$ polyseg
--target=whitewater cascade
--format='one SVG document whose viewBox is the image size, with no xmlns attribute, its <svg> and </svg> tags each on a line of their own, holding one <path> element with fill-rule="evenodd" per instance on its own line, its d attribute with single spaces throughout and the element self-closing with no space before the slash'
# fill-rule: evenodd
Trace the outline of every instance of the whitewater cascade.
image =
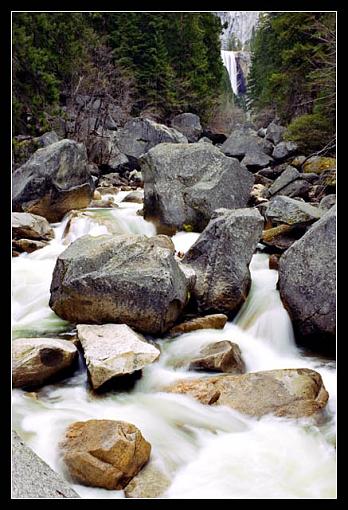
<svg viewBox="0 0 348 510">
<path fill-rule="evenodd" d="M 30 393 L 17 388 L 13 392 L 12 425 L 30 447 L 56 471 L 67 477 L 57 445 L 67 426 L 77 420 L 106 419 L 127 421 L 137 426 L 152 446 L 151 463 L 169 482 L 163 498 L 229 498 L 233 499 L 312 498 L 336 498 L 335 455 L 335 399 L 336 391 L 335 364 L 331 361 L 307 355 L 296 347 L 289 317 L 282 304 L 276 287 L 278 272 L 269 268 L 269 256 L 256 252 L 250 266 L 252 286 L 247 299 L 234 321 L 229 321 L 222 330 L 198 330 L 170 339 L 153 339 L 162 352 L 159 360 L 143 369 L 143 375 L 131 391 L 112 391 L 96 398 L 88 388 L 87 375 L 82 362 L 72 377 Z M 259 419 L 250 418 L 224 406 L 206 406 L 185 395 L 163 393 L 162 386 L 183 378 L 203 377 L 201 373 L 188 371 L 189 362 L 206 344 L 228 339 L 239 345 L 248 372 L 281 368 L 311 368 L 319 372 L 330 395 L 325 417 L 320 424 L 310 419 L 293 420 L 266 416 Z M 85 234 L 98 235 L 113 231 L 151 236 L 155 234 L 154 226 L 136 214 L 141 205 L 121 201 L 125 195 L 120 193 L 117 197 L 118 209 L 90 209 L 80 212 L 70 227 L 65 218 L 62 223 L 54 225 L 56 237 L 49 245 L 31 254 L 23 254 L 13 259 L 14 336 L 55 336 L 62 331 L 73 335 L 73 326 L 57 317 L 48 305 L 51 276 L 57 256 L 75 239 Z M 125 498 L 124 491 L 108 490 L 73 484 L 73 488 L 83 498 Z M 177 251 L 186 252 L 198 237 L 198 233 L 178 232 L 172 239 Z"/>
<path fill-rule="evenodd" d="M 233 51 L 221 50 L 221 55 L 224 65 L 226 68 L 228 72 L 230 79 L 232 89 L 234 94 L 238 96 L 238 74 L 236 58 L 236 52 Z"/>
</svg>

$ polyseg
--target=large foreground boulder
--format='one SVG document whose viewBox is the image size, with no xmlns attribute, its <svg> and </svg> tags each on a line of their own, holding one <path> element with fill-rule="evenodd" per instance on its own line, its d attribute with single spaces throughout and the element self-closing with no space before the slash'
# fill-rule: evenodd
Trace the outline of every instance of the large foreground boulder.
<svg viewBox="0 0 348 510">
<path fill-rule="evenodd" d="M 153 147 L 164 142 L 171 143 L 187 143 L 187 138 L 177 130 L 155 122 L 146 118 L 136 118 L 128 121 L 122 129 L 118 130 L 115 134 L 115 141 L 120 151 L 128 156 L 138 158 L 143 154 L 147 152 Z"/>
<path fill-rule="evenodd" d="M 63 339 L 41 338 L 17 338 L 12 343 L 12 379 L 14 387 L 22 387 L 39 386 L 52 379 L 53 376 L 63 373 L 74 364 L 78 354 L 77 350 L 73 343 Z"/>
<path fill-rule="evenodd" d="M 12 178 L 12 203 L 14 211 L 24 211 L 44 216 L 49 222 L 56 222 L 61 220 L 67 211 L 87 207 L 92 197 L 94 186 L 88 167 L 86 150 L 83 144 L 79 144 L 72 140 L 65 139 L 52 144 L 35 152 L 28 161 L 14 172 Z"/>
<path fill-rule="evenodd" d="M 258 210 L 245 208 L 236 210 L 222 209 L 216 210 L 209 224 L 184 257 L 183 262 L 194 270 L 197 278 L 192 294 L 200 311 L 223 313 L 231 317 L 236 313 L 246 299 L 251 283 L 249 267 L 250 260 L 261 237 L 264 220 Z"/>
<path fill-rule="evenodd" d="M 149 343 L 125 324 L 106 324 L 102 325 L 77 325 L 77 333 L 83 349 L 88 371 L 90 375 L 93 388 L 96 389 L 114 377 L 133 373 L 156 360 L 159 356 L 160 352 L 156 347 Z"/>
<path fill-rule="evenodd" d="M 172 119 L 171 123 L 172 127 L 179 131 L 187 138 L 189 142 L 197 142 L 202 133 L 202 127 L 200 123 L 200 119 L 199 116 L 191 113 L 184 113 L 176 116 Z"/>
<path fill-rule="evenodd" d="M 63 455 L 63 460 L 67 467 L 72 478 L 78 483 L 90 486 L 116 490 L 123 489 L 148 461 L 150 456 L 151 446 L 143 437 L 140 431 L 136 426 L 122 421 L 106 420 L 89 420 L 85 422 L 75 422 L 69 426 L 60 445 Z"/>
<path fill-rule="evenodd" d="M 144 180 L 144 218 L 152 220 L 163 228 L 183 230 L 187 228 L 194 231 L 202 231 L 210 220 L 214 210 L 220 207 L 233 208 L 246 207 L 254 180 L 252 174 L 235 159 L 224 156 L 219 149 L 209 144 L 162 144 L 152 149 L 141 159 L 141 163 Z"/>
<path fill-rule="evenodd" d="M 133 235 L 104 235 L 96 237 L 86 235 L 76 240 L 59 256 L 54 270 L 51 288 L 50 306 L 59 316 L 75 323 L 97 324 L 108 323 L 121 323 L 126 324 L 143 333 L 160 334 L 172 327 L 182 311 L 189 297 L 190 280 L 180 268 L 174 256 L 175 250 L 171 240 L 165 236 L 150 237 Z"/>
<path fill-rule="evenodd" d="M 292 319 L 295 331 L 299 340 L 320 349 L 335 350 L 336 321 L 336 206 L 333 206 L 321 219 L 314 224 L 302 238 L 292 245 L 280 259 L 279 270 L 279 287 L 281 298 Z"/>
<path fill-rule="evenodd" d="M 311 415 L 322 409 L 326 404 L 329 397 L 319 373 L 312 370 L 311 369 L 283 369 L 249 373 L 241 375 L 215 376 L 202 379 L 191 379 L 178 381 L 165 390 L 171 393 L 180 393 L 190 395 L 204 404 L 226 405 L 240 412 L 251 416 L 260 417 L 269 413 L 282 417 L 298 418 Z"/>
</svg>

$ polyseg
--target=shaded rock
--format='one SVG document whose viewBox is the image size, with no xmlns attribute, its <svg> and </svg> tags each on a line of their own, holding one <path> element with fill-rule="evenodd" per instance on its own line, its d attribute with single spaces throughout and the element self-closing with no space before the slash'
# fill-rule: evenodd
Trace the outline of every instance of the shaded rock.
<svg viewBox="0 0 348 510">
<path fill-rule="evenodd" d="M 299 340 L 318 348 L 325 347 L 334 351 L 335 347 L 336 321 L 336 206 L 333 206 L 323 217 L 312 226 L 300 240 L 293 244 L 281 258 L 279 269 L 279 288 L 282 301 L 289 313 Z"/>
<path fill-rule="evenodd" d="M 118 130 L 115 134 L 115 138 L 118 148 L 125 154 L 138 158 L 147 152 L 153 147 L 164 142 L 169 143 L 187 143 L 187 138 L 181 133 L 175 129 L 166 126 L 145 118 L 136 118 L 128 121 L 122 129 Z"/>
<path fill-rule="evenodd" d="M 279 260 L 280 256 L 276 254 L 272 254 L 269 258 L 269 269 L 276 270 L 278 270 L 279 266 Z"/>
<path fill-rule="evenodd" d="M 297 240 L 305 233 L 305 228 L 300 229 L 293 226 L 284 224 L 281 224 L 277 226 L 263 231 L 262 234 L 261 242 L 266 245 L 277 249 L 281 251 L 285 251 Z"/>
<path fill-rule="evenodd" d="M 46 219 L 46 218 L 40 216 L 27 213 L 18 213 L 12 213 L 12 238 L 15 239 L 22 239 L 20 238 L 43 240 L 50 240 L 54 238 L 54 232 Z"/>
<path fill-rule="evenodd" d="M 45 498 L 49 499 L 58 498 L 78 498 L 80 497 L 61 476 L 50 468 L 32 449 L 28 447 L 17 433 L 13 431 L 12 436 L 12 498 L 31 499 Z"/>
<path fill-rule="evenodd" d="M 265 194 L 266 198 L 276 195 L 283 195 L 291 197 L 298 196 L 305 196 L 310 188 L 309 183 L 301 179 L 301 174 L 294 168 L 289 166 L 282 173 L 266 191 Z"/>
<path fill-rule="evenodd" d="M 225 405 L 240 412 L 251 416 L 260 417 L 270 413 L 280 417 L 298 418 L 312 415 L 325 407 L 329 397 L 319 373 L 313 370 L 300 368 L 302 369 L 283 369 L 249 373 L 242 375 L 234 375 L 207 377 L 203 379 L 189 379 L 176 382 L 164 390 L 173 393 L 180 393 L 190 395 L 204 404 Z"/>
<path fill-rule="evenodd" d="M 226 141 L 221 145 L 221 150 L 225 155 L 241 159 L 246 156 L 247 156 L 250 161 L 249 166 L 255 166 L 251 163 L 254 161 L 259 161 L 261 166 L 266 166 L 273 159 L 268 155 L 272 148 L 266 141 L 259 137 L 253 129 L 243 127 L 234 129 Z"/>
<path fill-rule="evenodd" d="M 326 196 L 321 200 L 320 204 L 320 208 L 326 210 L 328 210 L 336 204 L 336 196 L 335 194 L 331 194 Z"/>
<path fill-rule="evenodd" d="M 272 157 L 277 160 L 282 160 L 294 155 L 297 151 L 298 150 L 298 146 L 296 143 L 292 142 L 280 142 L 280 143 L 276 145 L 272 153 Z"/>
<path fill-rule="evenodd" d="M 320 174 L 328 170 L 336 169 L 336 158 L 319 156 L 313 156 L 306 161 L 303 165 L 303 172 L 308 173 L 313 173 Z"/>
<path fill-rule="evenodd" d="M 262 168 L 267 166 L 273 161 L 272 157 L 257 149 L 258 150 L 252 150 L 248 151 L 244 158 L 242 159 L 241 163 L 249 169 L 255 169 Z"/>
<path fill-rule="evenodd" d="M 291 162 L 291 166 L 295 167 L 297 169 L 302 169 L 302 165 L 306 159 L 306 156 L 300 155 L 298 156 L 296 156 Z"/>
<path fill-rule="evenodd" d="M 143 437 L 140 431 L 136 426 L 122 421 L 106 420 L 89 420 L 85 422 L 75 422 L 66 429 L 64 440 L 59 444 L 63 454 L 63 460 L 75 482 L 90 486 L 116 490 L 123 489 L 148 461 L 150 456 L 151 446 Z"/>
<path fill-rule="evenodd" d="M 172 127 L 183 134 L 189 142 L 197 142 L 202 133 L 202 127 L 200 123 L 200 119 L 199 116 L 191 113 L 184 113 L 175 116 L 171 122 Z"/>
<path fill-rule="evenodd" d="M 194 231 L 202 231 L 208 223 L 215 209 L 219 207 L 233 208 L 246 207 L 254 178 L 237 160 L 224 156 L 218 148 L 209 144 L 196 144 L 162 144 L 150 150 L 141 160 L 144 182 L 144 218 L 156 222 L 160 229 L 183 230 L 188 227 Z"/>
<path fill-rule="evenodd" d="M 158 498 L 164 493 L 171 484 L 171 479 L 151 461 L 131 480 L 131 481 L 124 489 L 126 498 Z"/>
<path fill-rule="evenodd" d="M 184 257 L 183 262 L 196 271 L 197 279 L 191 295 L 197 303 L 199 311 L 224 313 L 228 315 L 235 314 L 246 299 L 251 283 L 249 267 L 249 263 L 262 234 L 263 219 L 257 209 L 235 209 L 237 210 L 220 209 L 216 210 L 209 224 Z"/>
<path fill-rule="evenodd" d="M 213 132 L 209 130 L 203 130 L 203 136 L 206 137 L 211 140 L 214 145 L 217 144 L 222 144 L 226 141 L 227 137 L 226 134 Z"/>
<path fill-rule="evenodd" d="M 273 182 L 273 180 L 262 175 L 257 172 L 257 173 L 254 174 L 255 182 L 254 180 L 255 185 L 260 184 L 267 187 L 271 186 Z"/>
<path fill-rule="evenodd" d="M 312 173 L 302 173 L 301 176 L 302 179 L 305 180 L 310 183 L 314 183 L 314 182 L 318 181 L 318 174 Z"/>
<path fill-rule="evenodd" d="M 189 366 L 189 370 L 200 370 L 220 372 L 235 374 L 241 374 L 245 372 L 245 365 L 241 355 L 240 349 L 238 345 L 229 341 L 219 341 L 221 342 L 210 343 L 201 350 L 199 356 L 192 360 Z"/>
<path fill-rule="evenodd" d="M 77 348 L 70 342 L 65 340 L 48 338 L 19 338 L 12 341 L 12 382 L 14 387 L 23 387 L 40 385 L 50 380 L 54 376 L 62 372 L 67 368 L 72 366 L 77 357 Z"/>
<path fill-rule="evenodd" d="M 271 141 L 272 142 L 276 145 L 277 145 L 282 141 L 284 132 L 285 131 L 285 127 L 279 125 L 274 122 L 272 122 L 268 125 L 266 133 L 266 139 Z"/>
<path fill-rule="evenodd" d="M 115 195 L 119 193 L 119 189 L 117 187 L 113 186 L 105 186 L 96 188 L 96 192 L 97 190 L 99 192 L 101 196 L 108 194 L 112 194 Z"/>
<path fill-rule="evenodd" d="M 43 216 L 50 222 L 60 221 L 66 212 L 72 209 L 78 209 L 87 207 L 92 197 L 94 186 L 88 168 L 86 150 L 83 144 L 79 144 L 72 140 L 61 140 L 35 152 L 28 161 L 13 173 L 12 185 L 12 203 L 14 211 L 25 211 Z"/>
<path fill-rule="evenodd" d="M 47 246 L 48 242 L 46 241 L 41 241 L 29 239 L 19 239 L 17 240 L 13 240 L 12 243 L 12 248 L 19 253 L 19 254 L 24 252 L 29 253 L 31 253 L 46 246 Z"/>
<path fill-rule="evenodd" d="M 198 143 L 208 143 L 212 144 L 213 143 L 211 139 L 210 139 L 205 136 L 201 138 L 198 141 Z"/>
<path fill-rule="evenodd" d="M 257 131 L 257 135 L 263 138 L 265 138 L 267 131 L 267 129 L 265 128 L 261 128 Z"/>
<path fill-rule="evenodd" d="M 101 187 L 116 187 L 124 185 L 128 183 L 128 181 L 119 175 L 119 174 L 115 172 L 113 173 L 106 174 L 99 180 L 98 184 L 98 188 Z"/>
<path fill-rule="evenodd" d="M 41 147 L 46 147 L 50 145 L 59 141 L 59 138 L 56 132 L 55 131 L 51 131 L 45 133 L 39 137 L 36 138 L 36 139 L 38 143 Z"/>
<path fill-rule="evenodd" d="M 274 196 L 269 202 L 266 208 L 265 213 L 266 219 L 271 221 L 276 224 L 285 224 L 289 225 L 304 224 L 310 224 L 317 220 L 322 216 L 323 212 L 320 208 L 315 207 L 305 202 L 299 200 L 295 200 L 286 196 Z"/>
<path fill-rule="evenodd" d="M 51 290 L 50 306 L 59 316 L 76 323 L 124 323 L 144 333 L 160 334 L 172 327 L 182 311 L 188 299 L 189 289 L 187 278 L 180 268 L 174 256 L 174 248 L 168 248 L 168 241 L 163 241 L 163 236 L 151 237 L 132 235 L 104 235 L 96 237 L 85 236 L 76 240 L 58 257 L 53 275 Z"/>
<path fill-rule="evenodd" d="M 279 165 L 278 165 L 271 168 L 267 167 L 260 170 L 255 174 L 253 175 L 258 175 L 263 176 L 269 179 L 273 180 L 280 176 L 285 170 L 287 167 L 287 165 L 283 164 Z"/>
<path fill-rule="evenodd" d="M 121 201 L 123 202 L 127 202 L 143 204 L 144 196 L 143 192 L 139 191 L 134 191 L 130 193 Z"/>
<path fill-rule="evenodd" d="M 155 361 L 159 357 L 160 352 L 157 348 L 145 341 L 145 339 L 133 331 L 126 324 L 105 324 L 103 325 L 77 325 L 78 337 L 81 343 L 86 361 L 87 368 L 91 377 L 91 382 L 94 389 L 100 388 L 100 386 L 114 377 L 132 373 Z"/>
<path fill-rule="evenodd" d="M 170 329 L 169 334 L 172 337 L 193 331 L 201 329 L 223 329 L 228 319 L 227 315 L 221 314 L 212 314 L 203 317 L 199 317 L 189 320 L 177 325 Z"/>
</svg>

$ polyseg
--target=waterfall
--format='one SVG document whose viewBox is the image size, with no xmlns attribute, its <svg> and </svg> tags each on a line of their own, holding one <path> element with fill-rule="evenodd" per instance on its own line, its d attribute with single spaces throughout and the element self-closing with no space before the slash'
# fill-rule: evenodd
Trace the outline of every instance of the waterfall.
<svg viewBox="0 0 348 510">
<path fill-rule="evenodd" d="M 221 50 L 221 56 L 224 64 L 228 72 L 230 79 L 232 89 L 234 94 L 238 96 L 238 79 L 237 81 L 238 74 L 236 58 L 236 52 L 233 51 Z"/>
<path fill-rule="evenodd" d="M 228 26 L 221 36 L 222 48 L 227 49 L 229 41 L 233 34 L 242 47 L 241 49 L 245 49 L 252 36 L 254 30 L 257 25 L 259 19 L 260 13 L 259 11 L 228 11 L 226 12 L 214 12 L 221 20 L 221 24 L 227 22 Z"/>
</svg>

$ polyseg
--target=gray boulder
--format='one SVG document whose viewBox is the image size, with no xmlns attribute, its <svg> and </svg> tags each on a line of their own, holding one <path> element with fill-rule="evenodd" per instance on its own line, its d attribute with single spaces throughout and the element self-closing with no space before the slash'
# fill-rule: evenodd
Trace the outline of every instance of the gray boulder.
<svg viewBox="0 0 348 510">
<path fill-rule="evenodd" d="M 77 334 L 82 346 L 93 388 L 96 389 L 114 377 L 132 373 L 155 361 L 160 356 L 160 351 L 125 324 L 106 324 L 102 325 L 77 325 Z"/>
<path fill-rule="evenodd" d="M 176 116 L 172 119 L 171 124 L 173 128 L 174 128 L 186 136 L 187 140 L 190 142 L 197 142 L 202 133 L 202 127 L 200 123 L 200 119 L 199 116 L 191 113 L 184 113 Z"/>
<path fill-rule="evenodd" d="M 42 147 L 46 147 L 50 145 L 59 141 L 59 138 L 56 132 L 55 131 L 51 131 L 45 133 L 39 137 L 38 137 L 35 139 L 39 144 Z"/>
<path fill-rule="evenodd" d="M 160 334 L 173 326 L 188 301 L 190 286 L 190 281 L 181 270 L 174 256 L 175 250 L 172 242 L 167 236 L 157 236 L 150 238 L 134 235 L 103 235 L 97 237 L 85 236 L 76 240 L 58 257 L 52 278 L 50 306 L 59 316 L 75 323 L 97 324 L 108 323 L 124 323 L 143 333 Z"/>
<path fill-rule="evenodd" d="M 77 357 L 77 350 L 73 343 L 63 339 L 41 338 L 17 338 L 12 343 L 12 381 L 14 387 L 27 387 L 40 385 L 48 381 L 54 376 L 64 371 L 68 368 L 72 366 Z"/>
<path fill-rule="evenodd" d="M 266 139 L 271 141 L 272 142 L 276 145 L 277 145 L 282 141 L 284 132 L 285 132 L 285 127 L 281 126 L 274 122 L 271 122 L 267 128 L 266 135 Z"/>
<path fill-rule="evenodd" d="M 286 196 L 274 196 L 269 202 L 265 211 L 265 217 L 273 223 L 278 224 L 284 223 L 288 225 L 309 224 L 321 218 L 323 214 L 322 210 L 307 203 L 299 200 L 295 200 Z"/>
<path fill-rule="evenodd" d="M 44 240 L 48 241 L 54 238 L 54 232 L 46 219 L 46 218 L 37 215 L 26 213 L 12 213 L 12 239 L 23 239 Z"/>
<path fill-rule="evenodd" d="M 192 360 L 189 366 L 189 370 L 199 370 L 237 374 L 241 374 L 245 372 L 245 365 L 241 355 L 240 349 L 238 345 L 229 341 L 220 341 L 208 345 L 201 349 L 199 356 L 198 356 Z"/>
<path fill-rule="evenodd" d="M 279 270 L 279 287 L 281 298 L 292 319 L 295 330 L 299 339 L 316 347 L 327 347 L 334 351 L 335 345 L 336 321 L 336 206 L 333 206 L 322 218 L 313 225 L 303 237 L 292 245 L 280 259 Z"/>
<path fill-rule="evenodd" d="M 255 131 L 249 128 L 244 127 L 240 128 L 235 128 L 225 142 L 221 145 L 221 150 L 225 155 L 233 157 L 242 158 L 247 154 L 252 153 L 261 153 L 266 154 L 270 148 L 269 144 L 259 137 Z"/>
<path fill-rule="evenodd" d="M 72 140 L 65 139 L 38 150 L 34 153 L 28 161 L 13 173 L 12 185 L 12 200 L 13 210 L 17 212 L 24 211 L 44 216 L 50 222 L 59 222 L 68 210 L 87 207 L 93 195 L 94 185 L 88 167 L 86 150 L 83 144 L 79 144 Z"/>
<path fill-rule="evenodd" d="M 258 210 L 245 208 L 236 210 L 220 209 L 216 210 L 211 220 L 206 228 L 184 257 L 183 263 L 194 269 L 197 277 L 196 283 L 192 292 L 193 297 L 197 303 L 199 310 L 211 313 L 224 313 L 229 316 L 235 314 L 246 299 L 251 283 L 249 264 L 255 249 L 261 237 L 264 220 Z"/>
<path fill-rule="evenodd" d="M 255 150 L 250 150 L 245 156 L 242 160 L 241 163 L 249 169 L 256 169 L 263 168 L 267 166 L 273 161 L 271 156 L 268 155 L 263 152 L 258 148 Z"/>
<path fill-rule="evenodd" d="M 152 149 L 140 160 L 144 179 L 144 218 L 155 222 L 160 228 L 175 231 L 175 229 L 183 230 L 187 228 L 194 231 L 202 231 L 208 223 L 215 209 L 220 207 L 235 208 L 246 207 L 254 180 L 252 174 L 235 159 L 224 156 L 218 148 L 209 144 L 198 143 L 196 144 L 162 144 Z"/>
<path fill-rule="evenodd" d="M 143 154 L 147 152 L 153 147 L 164 142 L 171 143 L 187 143 L 187 138 L 181 133 L 175 129 L 166 126 L 145 118 L 135 118 L 127 122 L 123 128 L 115 132 L 115 141 L 120 151 L 128 156 L 132 156 L 138 158 Z"/>
<path fill-rule="evenodd" d="M 272 153 L 272 157 L 277 160 L 282 160 L 294 155 L 297 151 L 298 150 L 298 146 L 296 143 L 292 142 L 279 142 L 281 143 L 277 144 Z"/>
<path fill-rule="evenodd" d="M 320 204 L 320 208 L 326 210 L 328 210 L 336 204 L 336 196 L 335 194 L 331 194 L 326 196 L 321 200 Z"/>
<path fill-rule="evenodd" d="M 310 184 L 306 181 L 302 179 L 301 175 L 294 167 L 288 166 L 274 182 L 265 192 L 265 197 L 269 198 L 275 195 L 283 195 L 291 197 L 299 197 L 306 196 L 310 188 Z"/>
</svg>

